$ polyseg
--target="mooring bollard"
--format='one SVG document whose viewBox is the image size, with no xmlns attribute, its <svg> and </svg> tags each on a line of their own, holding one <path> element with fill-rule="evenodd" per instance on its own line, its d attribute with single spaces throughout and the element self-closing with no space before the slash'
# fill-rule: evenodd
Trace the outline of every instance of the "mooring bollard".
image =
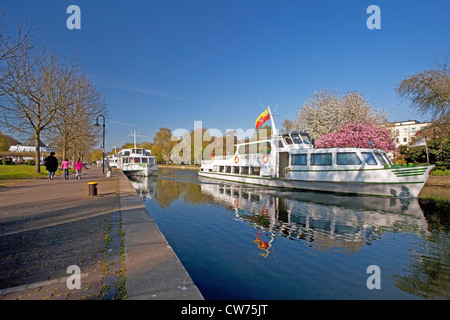
<svg viewBox="0 0 450 320">
<path fill-rule="evenodd" d="M 89 189 L 89 196 L 97 196 L 97 183 L 95 182 L 90 182 L 88 183 Z"/>
</svg>

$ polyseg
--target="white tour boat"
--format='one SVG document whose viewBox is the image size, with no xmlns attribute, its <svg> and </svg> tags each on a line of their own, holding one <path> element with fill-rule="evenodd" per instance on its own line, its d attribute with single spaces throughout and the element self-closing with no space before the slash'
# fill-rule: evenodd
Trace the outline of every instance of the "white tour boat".
<svg viewBox="0 0 450 320">
<path fill-rule="evenodd" d="M 295 132 L 284 134 L 277 134 L 270 108 L 265 111 L 265 120 L 271 119 L 273 136 L 267 140 L 238 144 L 234 155 L 214 157 L 210 160 L 203 160 L 198 174 L 202 176 L 231 181 L 276 187 L 353 194 L 359 194 L 394 197 L 417 197 L 427 180 L 434 165 L 412 166 L 398 166 L 393 164 L 384 151 L 376 149 L 356 148 L 314 148 L 309 134 L 302 132 Z"/>
<path fill-rule="evenodd" d="M 118 168 L 119 167 L 118 162 L 118 157 L 116 152 L 115 154 L 109 155 L 106 157 L 106 161 L 107 160 L 110 167 Z"/>
<path fill-rule="evenodd" d="M 157 166 L 156 157 L 151 155 L 151 151 L 149 151 L 143 148 L 135 148 L 137 147 L 129 149 L 123 149 L 119 151 L 118 156 L 118 166 L 125 174 L 130 175 L 149 176 L 153 174 L 158 168 Z"/>
</svg>

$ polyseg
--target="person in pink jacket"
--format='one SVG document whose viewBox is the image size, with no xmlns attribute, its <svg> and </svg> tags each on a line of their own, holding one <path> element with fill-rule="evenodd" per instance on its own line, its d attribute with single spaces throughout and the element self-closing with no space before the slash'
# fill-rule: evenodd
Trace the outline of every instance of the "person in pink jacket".
<svg viewBox="0 0 450 320">
<path fill-rule="evenodd" d="M 81 179 L 81 172 L 83 167 L 83 163 L 81 162 L 80 158 L 78 158 L 74 165 L 74 169 L 76 170 L 76 177 L 77 179 Z"/>
<path fill-rule="evenodd" d="M 69 179 L 69 164 L 70 164 L 67 157 L 65 158 L 64 159 L 61 164 L 61 169 L 64 170 L 64 179 Z"/>
</svg>

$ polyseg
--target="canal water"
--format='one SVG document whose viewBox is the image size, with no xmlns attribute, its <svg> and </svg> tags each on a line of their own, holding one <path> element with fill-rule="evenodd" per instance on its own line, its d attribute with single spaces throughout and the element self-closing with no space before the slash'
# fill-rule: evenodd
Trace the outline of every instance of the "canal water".
<svg viewBox="0 0 450 320">
<path fill-rule="evenodd" d="M 160 168 L 156 176 L 131 180 L 150 213 L 201 292 L 205 299 L 287 300 L 300 299 L 450 299 L 450 261 L 449 212 L 432 203 L 421 204 L 415 199 L 406 200 L 356 196 L 334 195 L 325 193 L 290 191 L 226 182 L 199 177 L 196 171 Z"/>
</svg>

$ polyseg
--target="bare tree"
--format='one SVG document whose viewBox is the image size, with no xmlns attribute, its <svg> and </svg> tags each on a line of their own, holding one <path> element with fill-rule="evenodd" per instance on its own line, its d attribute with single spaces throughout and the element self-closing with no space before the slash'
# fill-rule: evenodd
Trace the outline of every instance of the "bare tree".
<svg viewBox="0 0 450 320">
<path fill-rule="evenodd" d="M 32 40 L 32 25 L 18 26 L 17 29 L 17 37 L 13 39 L 6 35 L 6 34 L 3 22 L 5 15 L 3 14 L 0 18 L 0 97 L 15 88 L 15 84 L 7 80 L 10 79 L 12 70 L 8 67 L 8 63 L 12 60 L 23 60 L 33 47 L 31 40 Z M 19 75 L 18 79 L 22 78 L 29 69 L 22 69 L 23 74 Z"/>
<path fill-rule="evenodd" d="M 429 115 L 436 126 L 450 123 L 450 70 L 448 64 L 450 56 L 446 56 L 443 63 L 438 63 L 436 67 L 432 69 L 423 71 L 409 76 L 402 80 L 395 89 L 399 96 L 409 99 L 413 107 L 423 115 Z"/>
<path fill-rule="evenodd" d="M 40 172 L 40 152 L 39 143 L 42 132 L 50 127 L 60 104 L 68 92 L 65 85 L 70 77 L 62 66 L 59 59 L 54 52 L 48 53 L 43 49 L 38 52 L 28 52 L 23 56 L 13 59 L 7 62 L 8 74 L 8 78 L 4 80 L 9 90 L 5 92 L 5 98 L 3 102 L 0 106 L 3 113 L 2 124 L 6 126 L 13 131 L 30 134 L 34 136 L 36 151 L 36 172 Z"/>
<path fill-rule="evenodd" d="M 335 91 L 330 92 L 326 90 L 318 92 L 314 92 L 313 96 L 304 102 L 302 106 L 299 110 L 294 125 L 295 129 L 309 132 L 312 138 L 317 139 L 326 134 L 333 132 L 337 132 L 342 125 L 356 121 L 364 121 L 379 124 L 387 123 L 387 115 L 385 111 L 381 109 L 375 109 L 373 105 L 368 102 L 362 95 L 355 91 L 349 92 L 342 97 Z"/>
<path fill-rule="evenodd" d="M 91 145 L 93 146 L 97 141 L 98 132 L 93 125 L 97 116 L 101 114 L 106 116 L 106 107 L 102 99 L 101 93 L 95 88 L 92 82 L 87 76 L 85 72 L 82 72 L 75 58 L 67 68 L 66 66 L 67 71 L 70 76 L 67 87 L 68 93 L 61 102 L 55 115 L 53 123 L 53 127 L 58 135 L 58 142 L 64 158 L 70 149 L 73 153 L 74 157 L 78 157 L 80 152 L 85 153 L 84 149 Z"/>
<path fill-rule="evenodd" d="M 285 119 L 282 124 L 282 125 L 281 133 L 287 133 L 292 131 L 294 127 L 294 122 L 289 119 Z"/>
</svg>

